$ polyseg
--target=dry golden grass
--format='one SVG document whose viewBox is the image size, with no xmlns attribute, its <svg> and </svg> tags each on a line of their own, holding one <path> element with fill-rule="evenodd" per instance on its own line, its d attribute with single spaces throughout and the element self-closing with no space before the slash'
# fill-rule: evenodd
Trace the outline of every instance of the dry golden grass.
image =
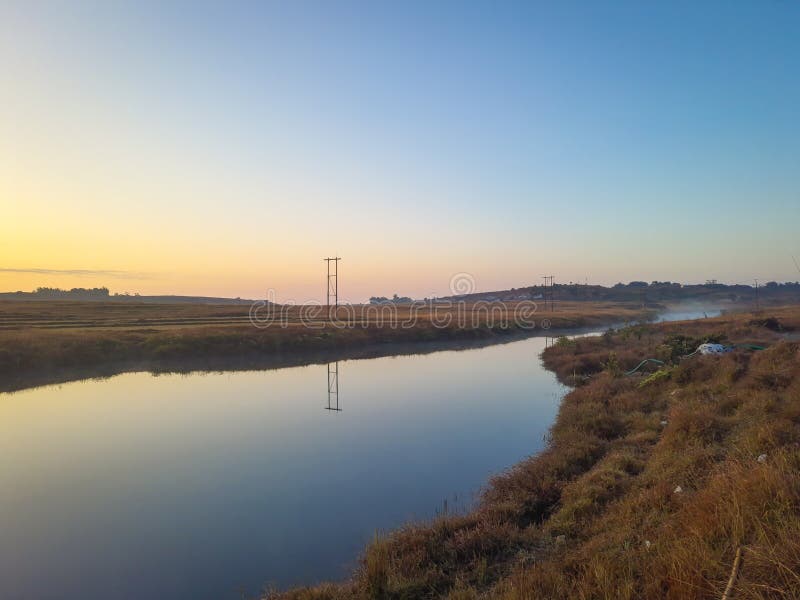
<svg viewBox="0 0 800 600">
<path fill-rule="evenodd" d="M 0 301 L 0 330 L 94 328 L 130 328 L 153 327 L 163 328 L 192 327 L 204 325 L 249 325 L 249 305 L 164 304 L 122 302 L 28 301 Z M 466 326 L 485 323 L 489 317 L 499 321 L 501 305 L 512 319 L 515 308 L 531 303 L 514 302 L 494 303 L 475 303 L 451 306 L 439 305 L 416 306 L 408 305 L 355 305 L 341 306 L 330 311 L 326 307 L 316 306 L 269 307 L 260 309 L 258 316 L 274 314 L 278 320 L 284 315 L 290 325 L 308 322 L 324 325 L 335 319 L 342 324 L 363 326 L 400 324 L 414 319 L 425 325 L 433 320 L 446 321 L 449 314 L 454 324 L 462 320 Z M 534 320 L 549 319 L 555 327 L 578 327 L 636 320 L 646 314 L 636 304 L 600 302 L 558 302 L 553 312 L 538 306 Z"/>
<path fill-rule="evenodd" d="M 770 310 L 771 321 L 745 314 L 696 322 L 638 326 L 592 338 L 562 342 L 544 352 L 546 363 L 582 383 L 564 398 L 547 450 L 517 465 L 490 482 L 477 509 L 467 515 L 443 516 L 429 523 L 411 524 L 376 541 L 366 549 L 361 565 L 349 582 L 271 595 L 283 599 L 404 599 L 421 598 L 526 600 L 559 598 L 598 599 L 720 599 L 738 547 L 745 557 L 734 588 L 736 599 L 796 598 L 800 596 L 800 351 L 795 331 L 800 330 L 800 307 Z M 742 349 L 723 356 L 696 356 L 682 361 L 675 352 L 711 337 L 739 344 L 761 343 L 769 347 L 762 351 Z M 662 356 L 668 364 L 657 376 L 619 374 L 648 356 Z"/>
</svg>

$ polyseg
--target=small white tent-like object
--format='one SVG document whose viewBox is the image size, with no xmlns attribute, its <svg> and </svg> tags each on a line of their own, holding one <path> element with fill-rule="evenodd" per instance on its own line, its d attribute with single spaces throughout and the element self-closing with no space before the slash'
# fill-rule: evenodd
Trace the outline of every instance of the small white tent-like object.
<svg viewBox="0 0 800 600">
<path fill-rule="evenodd" d="M 724 354 L 732 351 L 734 347 L 725 346 L 721 344 L 711 343 L 704 343 L 699 346 L 697 350 L 700 354 L 705 355 L 713 355 Z"/>
</svg>

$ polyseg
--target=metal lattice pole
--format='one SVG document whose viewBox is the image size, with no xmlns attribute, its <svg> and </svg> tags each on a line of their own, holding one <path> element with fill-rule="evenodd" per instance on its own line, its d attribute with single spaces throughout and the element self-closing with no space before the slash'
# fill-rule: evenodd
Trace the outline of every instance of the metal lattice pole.
<svg viewBox="0 0 800 600">
<path fill-rule="evenodd" d="M 326 304 L 329 308 L 331 305 L 331 297 L 334 297 L 334 306 L 338 307 L 338 261 L 342 259 L 338 257 L 329 258 L 322 259 L 327 262 L 327 283 Z M 333 272 L 331 269 L 331 262 L 333 262 Z"/>
</svg>

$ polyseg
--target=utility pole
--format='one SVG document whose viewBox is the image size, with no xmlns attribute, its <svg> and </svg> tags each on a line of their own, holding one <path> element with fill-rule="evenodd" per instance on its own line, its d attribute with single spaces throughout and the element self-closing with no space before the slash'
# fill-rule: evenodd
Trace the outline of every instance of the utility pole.
<svg viewBox="0 0 800 600">
<path fill-rule="evenodd" d="M 331 298 L 333 295 L 334 301 L 334 306 L 338 307 L 338 261 L 342 259 L 338 257 L 328 258 L 323 259 L 327 264 L 327 289 L 326 304 L 329 308 L 331 305 Z M 331 269 L 331 262 L 333 262 L 333 272 Z"/>
<path fill-rule="evenodd" d="M 758 279 L 755 279 L 755 296 L 756 312 L 760 312 L 759 293 L 759 286 Z"/>
<path fill-rule="evenodd" d="M 554 278 L 553 274 L 548 276 L 543 276 L 544 283 L 543 288 L 543 294 L 545 309 L 549 298 L 551 312 L 555 311 L 554 310 L 553 298 L 554 284 Z"/>
</svg>

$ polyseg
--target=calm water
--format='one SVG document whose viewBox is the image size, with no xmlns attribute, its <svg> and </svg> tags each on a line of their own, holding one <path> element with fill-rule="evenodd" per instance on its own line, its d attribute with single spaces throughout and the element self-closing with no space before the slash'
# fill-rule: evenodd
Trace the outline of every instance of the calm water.
<svg viewBox="0 0 800 600">
<path fill-rule="evenodd" d="M 540 449 L 564 390 L 539 363 L 545 339 L 533 338 L 504 345 L 424 355 L 338 362 L 340 412 L 328 410 L 328 370 L 324 365 L 255 372 L 157 376 L 141 373 L 0 395 L 0 599 L 240 598 L 242 589 L 251 595 L 270 582 L 282 586 L 345 576 L 376 529 L 389 529 L 413 518 L 431 517 L 446 501 L 463 507 L 492 475 Z"/>
</svg>

